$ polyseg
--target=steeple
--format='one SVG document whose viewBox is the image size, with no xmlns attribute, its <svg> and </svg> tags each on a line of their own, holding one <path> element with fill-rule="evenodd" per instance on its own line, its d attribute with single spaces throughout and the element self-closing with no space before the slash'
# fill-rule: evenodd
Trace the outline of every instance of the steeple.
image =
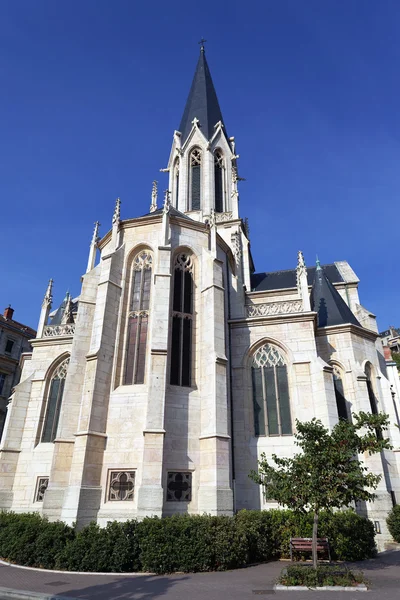
<svg viewBox="0 0 400 600">
<path fill-rule="evenodd" d="M 220 122 L 224 125 L 221 111 L 209 68 L 206 58 L 203 42 L 203 39 L 194 77 L 181 121 L 179 129 L 181 133 L 181 144 L 183 145 L 192 128 L 194 119 L 197 119 L 200 130 L 203 133 L 207 140 L 211 139 L 215 131 L 215 125 Z"/>
<path fill-rule="evenodd" d="M 311 294 L 311 310 L 317 311 L 317 327 L 323 327 L 345 324 L 351 324 L 361 326 L 351 310 L 345 301 L 326 275 L 317 257 L 315 276 Z"/>
</svg>

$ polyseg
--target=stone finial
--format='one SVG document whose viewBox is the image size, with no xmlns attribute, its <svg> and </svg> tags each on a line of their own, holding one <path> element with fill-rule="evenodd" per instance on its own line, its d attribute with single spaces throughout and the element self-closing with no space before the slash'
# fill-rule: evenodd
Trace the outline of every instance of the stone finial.
<svg viewBox="0 0 400 600">
<path fill-rule="evenodd" d="M 296 271 L 296 275 L 297 287 L 300 292 L 301 284 L 301 277 L 305 274 L 307 275 L 306 267 L 303 254 L 299 249 L 298 254 L 298 258 Z"/>
<path fill-rule="evenodd" d="M 153 182 L 152 189 L 151 200 L 150 211 L 151 213 L 156 211 L 157 209 L 158 188 L 157 183 L 158 183 L 155 179 Z"/>
<path fill-rule="evenodd" d="M 115 208 L 113 216 L 112 223 L 113 225 L 119 222 L 120 220 L 120 211 L 121 201 L 119 197 L 116 200 Z"/>
<path fill-rule="evenodd" d="M 61 322 L 61 324 L 66 324 L 71 323 L 73 322 L 72 309 L 72 303 L 71 296 L 68 291 L 66 294 L 66 302 Z"/>
<path fill-rule="evenodd" d="M 53 284 L 53 280 L 52 277 L 49 281 L 46 291 L 43 301 L 43 306 L 51 306 L 53 298 L 52 293 Z"/>
<path fill-rule="evenodd" d="M 169 213 L 171 206 L 170 196 L 171 194 L 170 190 L 165 190 L 164 195 L 164 199 L 163 212 L 165 213 Z"/>
<path fill-rule="evenodd" d="M 199 125 L 199 119 L 196 117 L 195 116 L 191 123 L 196 127 L 200 126 Z"/>
<path fill-rule="evenodd" d="M 91 245 L 97 245 L 99 238 L 99 232 L 100 222 L 98 221 L 97 220 L 94 224 L 94 229 L 91 242 Z"/>
</svg>

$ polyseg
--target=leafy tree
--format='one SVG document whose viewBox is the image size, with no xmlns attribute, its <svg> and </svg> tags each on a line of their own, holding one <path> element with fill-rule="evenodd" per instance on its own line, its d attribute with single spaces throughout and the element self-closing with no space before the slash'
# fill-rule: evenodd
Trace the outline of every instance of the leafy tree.
<svg viewBox="0 0 400 600">
<path fill-rule="evenodd" d="M 353 415 L 353 423 L 341 419 L 330 432 L 320 421 L 315 419 L 309 422 L 296 422 L 295 444 L 303 451 L 290 458 L 282 458 L 272 454 L 275 465 L 270 465 L 264 453 L 261 457 L 258 472 L 252 471 L 250 477 L 257 483 L 262 484 L 265 497 L 274 499 L 281 505 L 286 506 L 300 513 L 313 512 L 314 518 L 312 543 L 313 565 L 317 569 L 317 552 L 318 518 L 321 509 L 331 510 L 348 506 L 353 502 L 373 500 L 376 496 L 371 490 L 375 490 L 382 476 L 370 473 L 361 461 L 359 455 L 365 452 L 372 454 L 391 448 L 389 440 L 381 435 L 377 436 L 376 431 L 382 432 L 388 428 L 388 416 L 383 414 L 371 414 L 362 412 Z"/>
<path fill-rule="evenodd" d="M 400 354 L 398 353 L 392 352 L 392 358 L 393 360 L 396 364 L 398 370 L 400 373 Z"/>
</svg>

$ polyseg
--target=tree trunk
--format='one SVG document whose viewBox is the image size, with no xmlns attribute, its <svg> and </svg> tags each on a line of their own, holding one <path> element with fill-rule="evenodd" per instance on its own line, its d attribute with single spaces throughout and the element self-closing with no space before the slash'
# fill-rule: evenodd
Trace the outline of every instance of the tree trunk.
<svg viewBox="0 0 400 600">
<path fill-rule="evenodd" d="M 312 534 L 312 548 L 313 568 L 317 570 L 318 562 L 317 548 L 318 528 L 318 513 L 317 509 L 314 513 L 313 531 Z"/>
</svg>

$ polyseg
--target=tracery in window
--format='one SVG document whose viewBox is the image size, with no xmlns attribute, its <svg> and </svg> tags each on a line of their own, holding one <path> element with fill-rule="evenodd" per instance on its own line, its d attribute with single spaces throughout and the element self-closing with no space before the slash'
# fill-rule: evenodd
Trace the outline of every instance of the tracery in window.
<svg viewBox="0 0 400 600">
<path fill-rule="evenodd" d="M 287 369 L 285 360 L 278 348 L 267 343 L 256 351 L 253 357 L 251 369 L 252 379 L 255 435 L 292 435 L 292 426 Z"/>
<path fill-rule="evenodd" d="M 37 502 L 43 502 L 46 490 L 47 490 L 49 482 L 49 477 L 38 477 L 37 482 L 34 501 Z"/>
<path fill-rule="evenodd" d="M 347 408 L 347 404 L 344 393 L 343 381 L 342 376 L 342 371 L 337 365 L 333 365 L 333 376 L 335 393 L 338 415 L 339 419 L 345 420 L 349 420 L 349 417 Z"/>
<path fill-rule="evenodd" d="M 214 154 L 214 177 L 215 199 L 215 212 L 223 212 L 224 208 L 223 207 L 223 181 L 224 171 L 223 156 L 221 152 L 217 150 Z"/>
<path fill-rule="evenodd" d="M 190 155 L 190 210 L 200 210 L 201 196 L 201 167 L 202 157 L 200 149 L 194 148 Z"/>
<path fill-rule="evenodd" d="M 149 319 L 150 297 L 152 265 L 152 254 L 147 250 L 142 250 L 134 259 L 132 268 L 133 272 L 130 303 L 129 307 L 126 352 L 126 356 L 124 382 L 125 385 L 144 383 L 148 324 Z"/>
<path fill-rule="evenodd" d="M 174 385 L 187 386 L 191 386 L 192 338 L 193 308 L 193 261 L 191 256 L 183 252 L 176 257 L 174 272 L 173 299 L 172 326 L 171 355 L 171 360 L 170 383 Z"/>
<path fill-rule="evenodd" d="M 48 391 L 46 413 L 41 442 L 54 442 L 57 435 L 57 431 L 61 407 L 66 377 L 70 359 L 67 356 L 58 366 L 53 373 Z"/>
<path fill-rule="evenodd" d="M 135 471 L 111 471 L 110 473 L 108 501 L 130 501 L 134 499 L 135 479 Z"/>
</svg>

